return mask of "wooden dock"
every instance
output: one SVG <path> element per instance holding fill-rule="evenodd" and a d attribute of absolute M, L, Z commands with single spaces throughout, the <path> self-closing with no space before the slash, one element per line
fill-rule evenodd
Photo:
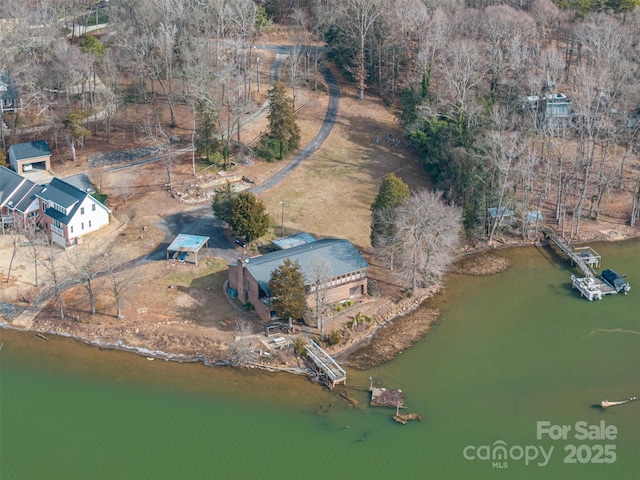
<path fill-rule="evenodd" d="M 551 230 L 547 228 L 542 228 L 541 232 L 566 255 L 571 262 L 583 272 L 586 277 L 597 277 L 593 269 L 599 267 L 601 259 L 601 256 L 590 247 L 584 247 L 572 248 L 568 241 L 561 237 Z"/>
<path fill-rule="evenodd" d="M 553 244 L 555 244 L 568 259 L 583 272 L 584 277 L 578 277 L 571 274 L 572 288 L 578 290 L 582 296 L 590 300 L 600 300 L 603 296 L 615 294 L 619 293 L 619 291 L 628 292 L 629 288 L 628 283 L 624 289 L 617 289 L 597 276 L 594 269 L 600 268 L 601 257 L 594 249 L 588 246 L 580 247 L 573 247 L 564 239 L 548 228 L 542 228 L 541 231 Z"/>
<path fill-rule="evenodd" d="M 305 345 L 308 357 L 311 361 L 316 369 L 318 374 L 319 380 L 329 388 L 332 389 L 336 385 L 341 383 L 346 385 L 346 373 L 333 358 L 314 342 L 310 340 L 309 344 Z"/>

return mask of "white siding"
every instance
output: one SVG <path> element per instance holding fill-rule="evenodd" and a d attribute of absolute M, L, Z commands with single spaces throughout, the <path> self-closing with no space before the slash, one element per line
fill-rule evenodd
<path fill-rule="evenodd" d="M 72 219 L 68 224 L 69 230 L 69 240 L 81 236 L 99 229 L 103 227 L 109 223 L 109 212 L 95 200 L 92 196 L 87 196 L 76 211 Z M 92 211 L 91 204 L 96 204 L 95 211 Z M 84 214 L 80 213 L 84 207 Z"/>

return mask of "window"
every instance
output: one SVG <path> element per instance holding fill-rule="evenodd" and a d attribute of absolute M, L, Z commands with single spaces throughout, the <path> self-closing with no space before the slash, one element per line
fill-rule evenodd
<path fill-rule="evenodd" d="M 91 220 L 89 220 L 88 223 L 88 227 L 91 228 Z"/>
<path fill-rule="evenodd" d="M 84 222 L 82 222 L 81 225 L 81 230 L 84 230 Z"/>
<path fill-rule="evenodd" d="M 73 226 L 70 226 L 70 233 L 73 233 Z"/>
<path fill-rule="evenodd" d="M 96 210 L 96 206 L 94 202 L 91 206 L 91 211 L 95 211 Z"/>
<path fill-rule="evenodd" d="M 84 207 L 81 207 L 80 212 L 81 215 L 84 215 L 85 212 L 83 211 L 85 210 Z"/>

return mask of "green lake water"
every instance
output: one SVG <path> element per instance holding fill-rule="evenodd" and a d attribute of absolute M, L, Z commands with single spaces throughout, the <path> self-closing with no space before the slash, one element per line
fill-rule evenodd
<path fill-rule="evenodd" d="M 640 401 L 602 411 L 594 406 L 604 399 L 617 400 L 640 394 L 640 242 L 592 245 L 603 257 L 603 266 L 628 274 L 632 289 L 628 296 L 612 296 L 595 303 L 582 300 L 570 286 L 571 269 L 548 249 L 528 248 L 499 251 L 513 262 L 508 272 L 488 277 L 450 276 L 446 293 L 435 300 L 443 315 L 427 337 L 388 364 L 365 372 L 348 371 L 349 395 L 362 406 L 355 410 L 341 398 L 299 377 L 149 360 L 135 355 L 89 347 L 69 339 L 49 337 L 48 343 L 30 334 L 0 329 L 0 479 L 152 479 L 201 478 L 228 479 L 418 479 L 633 479 L 640 470 Z M 376 385 L 404 389 L 408 411 L 422 414 L 425 422 L 403 426 L 392 422 L 392 410 L 367 407 L 370 375 Z M 569 428 L 565 438 L 536 437 L 538 421 Z M 594 439 L 579 439 L 584 424 L 593 429 Z M 506 446 L 506 458 L 482 459 L 502 451 L 495 446 Z M 544 462 L 541 448 L 549 455 Z"/>

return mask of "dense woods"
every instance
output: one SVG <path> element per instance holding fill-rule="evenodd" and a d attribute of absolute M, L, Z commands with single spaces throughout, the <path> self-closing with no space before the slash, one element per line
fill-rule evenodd
<path fill-rule="evenodd" d="M 614 193 L 625 199 L 622 214 L 633 224 L 638 216 L 639 174 L 633 163 L 638 150 L 640 119 L 639 53 L 640 19 L 638 0 L 612 0 L 607 2 L 534 0 L 497 2 L 489 0 L 257 0 L 152 0 L 96 2 L 87 0 L 5 0 L 0 7 L 0 71 L 8 72 L 20 91 L 22 111 L 1 115 L 7 126 L 40 125 L 48 128 L 55 147 L 81 148 L 98 126 L 110 134 L 122 106 L 138 102 L 159 106 L 148 120 L 147 132 L 175 126 L 178 105 L 191 111 L 190 142 L 202 155 L 227 157 L 231 147 L 242 143 L 240 116 L 251 103 L 259 57 L 254 47 L 274 22 L 289 26 L 294 43 L 284 72 L 293 97 L 302 82 L 314 87 L 321 43 L 327 43 L 327 56 L 358 88 L 361 100 L 379 94 L 400 117 L 411 145 L 421 154 L 425 168 L 446 200 L 462 208 L 465 231 L 491 239 L 500 223 L 499 215 L 490 217 L 487 209 L 512 210 L 521 221 L 523 238 L 538 227 L 527 220 L 530 213 L 547 207 L 564 236 L 579 237 L 583 221 L 598 218 L 603 199 Z M 109 32 L 91 41 L 78 26 L 107 21 Z M 160 115 L 161 107 L 169 112 L 167 120 Z"/>

